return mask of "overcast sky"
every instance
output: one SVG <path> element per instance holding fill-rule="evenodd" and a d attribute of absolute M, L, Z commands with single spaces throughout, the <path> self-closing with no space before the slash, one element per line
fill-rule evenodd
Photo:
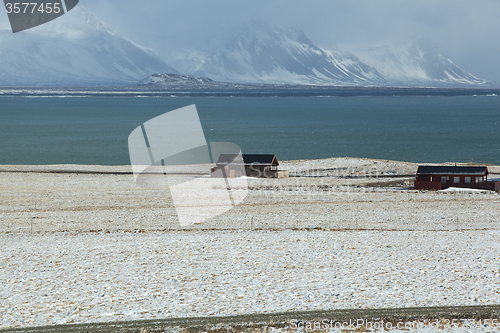
<path fill-rule="evenodd" d="M 80 0 L 80 4 L 84 6 L 123 36 L 139 44 L 154 49 L 163 57 L 182 48 L 213 49 L 223 45 L 236 34 L 240 25 L 247 20 L 259 20 L 304 31 L 311 40 L 324 49 L 353 49 L 377 45 L 397 45 L 420 40 L 425 40 L 435 43 L 442 53 L 464 69 L 479 77 L 500 82 L 500 0 L 494 0 L 301 0 L 252 0 L 246 1 L 230 0 Z M 4 26 L 8 17 L 5 13 L 0 19 Z"/>

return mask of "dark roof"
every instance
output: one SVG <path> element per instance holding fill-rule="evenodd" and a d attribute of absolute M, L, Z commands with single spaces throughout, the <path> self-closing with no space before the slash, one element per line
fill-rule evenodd
<path fill-rule="evenodd" d="M 439 175 L 446 174 L 469 175 L 482 175 L 480 176 L 488 175 L 488 171 L 487 167 L 483 166 L 419 166 L 418 168 L 417 175 L 432 175 L 436 174 Z"/>
<path fill-rule="evenodd" d="M 271 154 L 242 154 L 243 161 L 237 159 L 238 155 L 234 154 L 221 154 L 218 159 L 216 165 L 223 164 L 241 164 L 242 161 L 246 165 L 267 165 L 278 166 L 279 163 L 275 155 Z"/>

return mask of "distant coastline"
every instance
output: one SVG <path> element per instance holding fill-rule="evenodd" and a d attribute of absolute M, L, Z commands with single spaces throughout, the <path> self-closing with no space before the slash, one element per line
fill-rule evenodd
<path fill-rule="evenodd" d="M 22 87 L 0 88 L 0 96 L 44 96 L 48 97 L 65 96 L 79 97 L 84 96 L 100 96 L 107 97 L 118 96 L 141 97 L 164 97 L 179 96 L 202 97 L 282 97 L 352 97 L 375 96 L 500 96 L 500 88 L 432 88 L 424 87 L 420 88 L 394 87 L 373 87 L 294 85 L 262 84 L 234 84 L 228 83 L 205 88 L 199 88 L 186 86 L 158 87 L 139 86 L 127 87 L 86 87 L 58 88 Z"/>

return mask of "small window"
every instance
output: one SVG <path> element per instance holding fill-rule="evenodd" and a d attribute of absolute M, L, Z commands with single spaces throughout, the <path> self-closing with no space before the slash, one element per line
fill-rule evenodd
<path fill-rule="evenodd" d="M 446 178 L 447 177 L 443 176 L 441 178 L 441 183 L 446 183 Z"/>
<path fill-rule="evenodd" d="M 471 177 L 465 177 L 465 183 L 471 183 Z"/>
<path fill-rule="evenodd" d="M 476 177 L 476 183 L 483 183 L 483 177 Z"/>
<path fill-rule="evenodd" d="M 460 177 L 454 177 L 454 183 L 460 183 Z"/>

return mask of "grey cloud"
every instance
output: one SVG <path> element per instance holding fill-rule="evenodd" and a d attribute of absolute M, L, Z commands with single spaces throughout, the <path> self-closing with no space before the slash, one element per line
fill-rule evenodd
<path fill-rule="evenodd" d="M 500 28 L 500 2 L 496 0 L 467 1 L 463 0 L 348 0 L 311 0 L 307 1 L 287 0 L 254 0 L 250 1 L 216 0 L 209 1 L 199 0 L 172 1 L 158 0 L 81 0 L 80 4 L 86 7 L 123 36 L 141 45 L 154 49 L 165 57 L 181 48 L 208 49 L 219 48 L 235 35 L 240 25 L 249 20 L 260 20 L 274 24 L 303 30 L 310 39 L 325 49 L 332 49 L 339 45 L 359 48 L 372 45 L 396 45 L 425 39 L 439 46 L 441 52 L 448 56 L 460 66 L 478 76 L 500 82 L 500 64 L 496 61 L 500 46 L 497 41 Z M 5 27 L 6 15 L 0 15 L 0 28 Z"/>

